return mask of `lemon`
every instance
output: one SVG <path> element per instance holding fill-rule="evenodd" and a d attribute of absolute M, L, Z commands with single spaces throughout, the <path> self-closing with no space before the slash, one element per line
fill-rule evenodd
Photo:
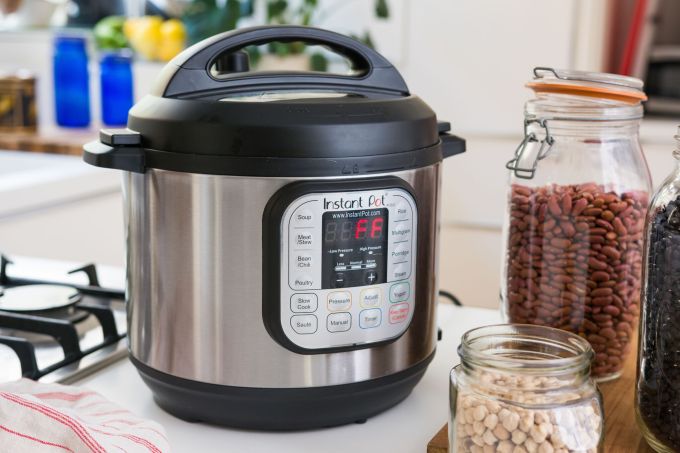
<path fill-rule="evenodd" d="M 184 49 L 187 35 L 184 25 L 180 20 L 174 19 L 169 19 L 162 24 L 160 28 L 160 40 L 156 55 L 157 58 L 163 61 L 167 61 L 171 59 Z"/>
<path fill-rule="evenodd" d="M 163 22 L 161 18 L 156 16 L 147 16 L 126 21 L 124 31 L 133 49 L 139 54 L 148 59 L 152 59 L 156 58 L 161 39 L 161 29 Z"/>

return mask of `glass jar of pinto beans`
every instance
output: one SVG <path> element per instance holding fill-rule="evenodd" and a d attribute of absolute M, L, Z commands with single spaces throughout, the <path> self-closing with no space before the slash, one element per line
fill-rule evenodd
<path fill-rule="evenodd" d="M 525 106 L 525 138 L 506 167 L 511 171 L 504 234 L 504 261 L 501 289 L 502 305 L 506 319 L 513 323 L 526 323 L 563 329 L 587 339 L 595 352 L 591 372 L 599 382 L 619 377 L 625 359 L 630 351 L 639 312 L 644 225 L 651 185 L 649 173 L 639 141 L 638 131 L 643 112 L 641 102 L 645 97 L 640 80 L 616 75 L 536 68 L 534 80 L 527 84 L 536 94 Z"/>
<path fill-rule="evenodd" d="M 601 396 L 589 373 L 593 351 L 587 340 L 562 330 L 539 326 L 506 324 L 482 327 L 469 331 L 463 336 L 458 351 L 461 363 L 450 372 L 449 452 L 454 453 L 483 453 L 488 452 L 511 453 L 598 453 L 602 452 L 604 421 Z"/>
<path fill-rule="evenodd" d="M 643 293 L 636 402 L 637 418 L 643 433 L 649 444 L 658 452 L 680 452 L 680 129 L 676 137 L 677 143 L 674 155 L 678 162 L 674 171 L 655 194 L 650 206 L 645 236 L 646 240 L 645 263 L 643 271 Z"/>

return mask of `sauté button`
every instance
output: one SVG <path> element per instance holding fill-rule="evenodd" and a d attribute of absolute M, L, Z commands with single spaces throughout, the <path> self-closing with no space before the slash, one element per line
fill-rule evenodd
<path fill-rule="evenodd" d="M 337 291 L 329 294 L 327 300 L 327 306 L 329 311 L 343 311 L 348 310 L 351 306 L 351 294 L 346 291 Z"/>
<path fill-rule="evenodd" d="M 294 331 L 299 334 L 312 334 L 316 332 L 318 327 L 318 321 L 316 315 L 296 315 L 291 317 L 291 325 Z"/>
<path fill-rule="evenodd" d="M 327 330 L 330 332 L 341 332 L 348 331 L 351 327 L 351 313 L 333 313 L 328 315 L 327 320 Z"/>
<path fill-rule="evenodd" d="M 409 303 L 402 303 L 391 306 L 389 310 L 389 321 L 391 324 L 402 323 L 408 319 L 409 309 Z"/>
<path fill-rule="evenodd" d="M 290 306 L 292 312 L 301 313 L 311 313 L 316 311 L 318 307 L 318 298 L 316 294 L 308 293 L 300 293 L 291 295 Z"/>
<path fill-rule="evenodd" d="M 390 302 L 395 303 L 404 301 L 408 299 L 410 295 L 410 287 L 408 283 L 405 282 L 401 283 L 395 284 L 390 287 Z"/>
<path fill-rule="evenodd" d="M 313 226 L 314 216 L 313 212 L 311 210 L 304 208 L 296 210 L 293 216 L 293 222 L 294 226 L 298 227 Z"/>
<path fill-rule="evenodd" d="M 381 323 L 382 317 L 382 313 L 380 309 L 375 308 L 371 309 L 362 310 L 359 315 L 359 324 L 361 328 L 365 329 L 378 327 Z"/>
<path fill-rule="evenodd" d="M 380 306 L 381 300 L 381 293 L 380 289 L 376 288 L 372 288 L 361 291 L 360 298 L 360 303 L 362 307 L 367 308 L 372 308 Z"/>
<path fill-rule="evenodd" d="M 312 288 L 314 285 L 314 281 L 310 275 L 304 274 L 297 274 L 292 279 L 291 286 L 295 289 L 303 289 Z"/>
<path fill-rule="evenodd" d="M 313 235 L 311 231 L 303 230 L 297 230 L 293 232 L 293 247 L 298 250 L 303 249 L 309 249 L 313 248 L 314 244 L 313 239 Z"/>

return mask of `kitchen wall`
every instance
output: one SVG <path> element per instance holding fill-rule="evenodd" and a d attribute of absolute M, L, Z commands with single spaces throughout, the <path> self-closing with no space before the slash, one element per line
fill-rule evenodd
<path fill-rule="evenodd" d="M 501 256 L 501 231 L 507 175 L 504 165 L 521 139 L 524 100 L 531 94 L 524 86 L 536 65 L 598 70 L 602 65 L 604 48 L 606 0 L 563 0 L 548 2 L 540 0 L 391 0 L 392 19 L 388 24 L 371 18 L 370 10 L 359 2 L 342 10 L 324 25 L 342 31 L 353 21 L 369 23 L 377 45 L 402 71 L 412 91 L 426 100 L 441 118 L 452 122 L 454 132 L 468 139 L 468 152 L 445 162 L 442 207 L 441 286 L 459 296 L 464 304 L 497 307 Z M 33 33 L 30 40 L 23 34 L 0 34 L 0 70 L 8 62 L 33 69 L 41 74 L 42 120 L 51 123 L 50 79 L 49 74 L 50 43 L 48 34 Z M 654 178 L 657 183 L 670 171 L 675 121 L 646 121 L 643 130 L 643 140 Z M 13 251 L 40 254 L 36 247 L 21 246 L 23 222 L 4 235 L 2 225 L 10 225 L 11 219 L 0 219 L 0 248 L 11 239 Z M 92 239 L 85 247 L 92 260 L 122 265 L 122 256 Z M 135 68 L 136 92 L 139 97 L 147 90 L 159 65 L 139 62 Z M 111 224 L 121 223 L 120 211 L 99 212 Z M 68 254 L 65 248 L 49 256 Z M 110 196 L 100 201 L 113 206 Z"/>

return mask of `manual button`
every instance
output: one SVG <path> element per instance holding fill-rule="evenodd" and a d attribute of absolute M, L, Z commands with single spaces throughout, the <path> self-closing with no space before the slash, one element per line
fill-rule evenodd
<path fill-rule="evenodd" d="M 294 331 L 299 334 L 312 334 L 316 332 L 318 327 L 318 321 L 316 315 L 296 315 L 291 317 L 290 323 Z"/>
<path fill-rule="evenodd" d="M 351 327 L 351 313 L 333 313 L 328 315 L 327 320 L 327 330 L 330 332 L 341 332 L 348 331 Z"/>
<path fill-rule="evenodd" d="M 290 305 L 292 312 L 301 313 L 311 313 L 316 311 L 318 307 L 318 298 L 316 294 L 310 293 L 301 293 L 297 294 L 294 294 L 291 296 Z"/>

